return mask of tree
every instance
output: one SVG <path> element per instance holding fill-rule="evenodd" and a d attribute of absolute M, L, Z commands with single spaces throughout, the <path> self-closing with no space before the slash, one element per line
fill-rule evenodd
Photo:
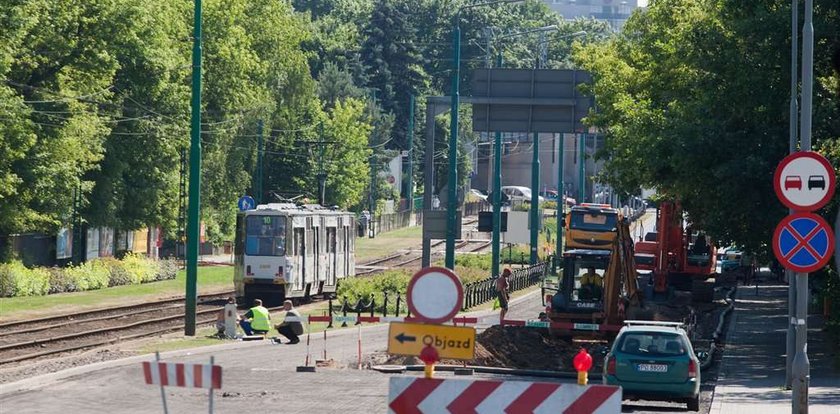
<path fill-rule="evenodd" d="M 774 0 L 747 3 L 729 0 L 712 1 L 664 0 L 651 3 L 647 11 L 634 13 L 617 39 L 579 49 L 575 59 L 595 76 L 592 92 L 598 97 L 598 111 L 588 118 L 589 123 L 600 128 L 608 136 L 604 153 L 607 181 L 621 190 L 631 192 L 640 187 L 655 187 L 665 196 L 680 200 L 694 223 L 723 243 L 734 242 L 752 251 L 765 251 L 775 225 L 785 212 L 772 191 L 772 171 L 788 150 L 789 60 L 789 2 Z M 815 8 L 821 12 L 814 14 L 816 27 L 814 137 L 815 143 L 838 139 L 837 110 L 829 108 L 821 99 L 827 91 L 824 81 L 829 73 L 825 37 L 829 27 L 839 27 L 837 2 L 817 0 Z"/>
<path fill-rule="evenodd" d="M 331 142 L 325 155 L 328 161 L 324 167 L 327 175 L 326 188 L 326 199 L 328 205 L 337 205 L 342 208 L 347 209 L 361 201 L 365 190 L 370 169 L 368 160 L 372 152 L 367 145 L 369 135 L 372 129 L 365 112 L 365 105 L 363 101 L 351 97 L 337 102 L 324 123 L 324 137 Z"/>
<path fill-rule="evenodd" d="M 361 53 L 370 81 L 368 87 L 376 91 L 376 99 L 382 102 L 383 110 L 394 114 L 397 127 L 394 131 L 394 140 L 389 148 L 406 148 L 405 129 L 408 123 L 408 108 L 409 96 L 418 94 L 425 84 L 425 75 L 423 71 L 420 50 L 413 42 L 416 36 L 409 9 L 412 3 L 401 0 L 383 0 L 376 4 L 369 22 L 364 29 L 366 37 Z"/>
<path fill-rule="evenodd" d="M 328 106 L 333 106 L 340 100 L 350 98 L 354 98 L 358 99 L 364 97 L 365 93 L 362 89 L 355 85 L 352 74 L 348 71 L 340 68 L 335 64 L 327 62 L 320 74 L 318 81 L 318 90 L 321 101 Z"/>

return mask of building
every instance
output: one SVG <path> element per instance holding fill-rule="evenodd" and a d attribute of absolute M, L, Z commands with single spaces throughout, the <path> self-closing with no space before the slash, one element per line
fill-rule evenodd
<path fill-rule="evenodd" d="M 553 10 L 562 15 L 565 20 L 573 20 L 581 17 L 586 18 L 590 17 L 595 19 L 607 21 L 615 30 L 620 30 L 635 8 L 642 7 L 641 0 L 543 0 Z M 648 2 L 644 0 L 644 5 Z"/>

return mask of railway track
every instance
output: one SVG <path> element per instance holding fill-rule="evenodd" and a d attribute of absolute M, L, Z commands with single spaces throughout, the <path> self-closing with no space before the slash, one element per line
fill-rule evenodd
<path fill-rule="evenodd" d="M 119 342 L 184 330 L 184 298 L 173 298 L 140 304 L 89 310 L 50 317 L 0 323 L 0 368 L 16 362 L 28 361 L 50 356 L 94 348 Z M 365 263 L 359 266 L 372 266 L 376 268 L 357 271 L 357 276 L 377 273 L 387 269 L 413 266 L 422 259 L 422 253 L 414 251 L 407 251 Z M 199 296 L 196 311 L 196 326 L 204 326 L 212 324 L 226 297 L 235 294 L 231 291 Z M 463 240 L 456 243 L 456 252 L 476 252 L 488 247 L 491 242 L 482 240 Z M 443 240 L 432 243 L 432 256 L 443 254 Z M 278 312 L 281 307 L 269 309 Z"/>

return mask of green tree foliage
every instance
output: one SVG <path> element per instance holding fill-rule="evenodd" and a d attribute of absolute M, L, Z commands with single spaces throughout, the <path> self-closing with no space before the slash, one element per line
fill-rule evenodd
<path fill-rule="evenodd" d="M 358 203 L 362 198 L 367 183 L 370 169 L 368 161 L 372 151 L 367 147 L 368 137 L 372 128 L 367 119 L 364 103 L 357 99 L 349 98 L 343 101 L 337 101 L 324 122 L 324 137 L 331 142 L 325 156 L 329 160 L 325 164 L 325 171 L 327 175 L 326 190 L 326 201 L 328 205 L 337 205 L 342 208 L 348 208 Z"/>
<path fill-rule="evenodd" d="M 596 76 L 593 91 L 598 98 L 599 112 L 590 116 L 588 121 L 607 133 L 605 152 L 607 181 L 628 193 L 640 187 L 654 187 L 667 196 L 681 200 L 693 222 L 723 242 L 734 242 L 756 252 L 766 247 L 776 222 L 786 213 L 774 195 L 771 178 L 776 164 L 788 151 L 788 132 L 790 41 L 790 2 L 779 0 L 744 2 L 729 0 L 662 0 L 651 3 L 647 11 L 635 12 L 618 38 L 579 49 L 575 59 Z M 829 102 L 827 80 L 829 74 L 827 41 L 840 25 L 837 1 L 815 1 L 815 38 L 814 141 L 818 146 L 839 139 L 838 108 Z"/>

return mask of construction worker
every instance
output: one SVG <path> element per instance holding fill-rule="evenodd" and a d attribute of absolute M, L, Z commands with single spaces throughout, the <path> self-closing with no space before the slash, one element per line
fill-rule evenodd
<path fill-rule="evenodd" d="M 500 309 L 500 325 L 503 326 L 505 316 L 508 309 L 510 296 L 509 295 L 509 279 L 511 272 L 509 268 L 505 268 L 500 276 L 496 279 L 495 284 L 497 290 Z"/>
<path fill-rule="evenodd" d="M 285 336 L 289 340 L 288 344 L 296 344 L 300 342 L 299 335 L 303 335 L 304 331 L 303 326 L 300 320 L 302 315 L 293 307 L 293 302 L 287 299 L 284 303 L 284 310 L 286 313 L 284 322 L 276 326 L 276 328 L 281 335 Z M 294 318 L 296 320 L 289 320 Z"/>
<path fill-rule="evenodd" d="M 263 334 L 267 334 L 271 326 L 269 313 L 267 309 L 262 306 L 262 302 L 259 298 L 254 300 L 254 305 L 244 316 L 240 322 L 240 326 L 241 326 L 246 335 Z"/>
<path fill-rule="evenodd" d="M 603 279 L 601 275 L 596 272 L 594 267 L 589 267 L 586 273 L 581 278 L 581 291 L 580 295 L 581 299 L 596 299 L 600 298 L 603 284 Z"/>

